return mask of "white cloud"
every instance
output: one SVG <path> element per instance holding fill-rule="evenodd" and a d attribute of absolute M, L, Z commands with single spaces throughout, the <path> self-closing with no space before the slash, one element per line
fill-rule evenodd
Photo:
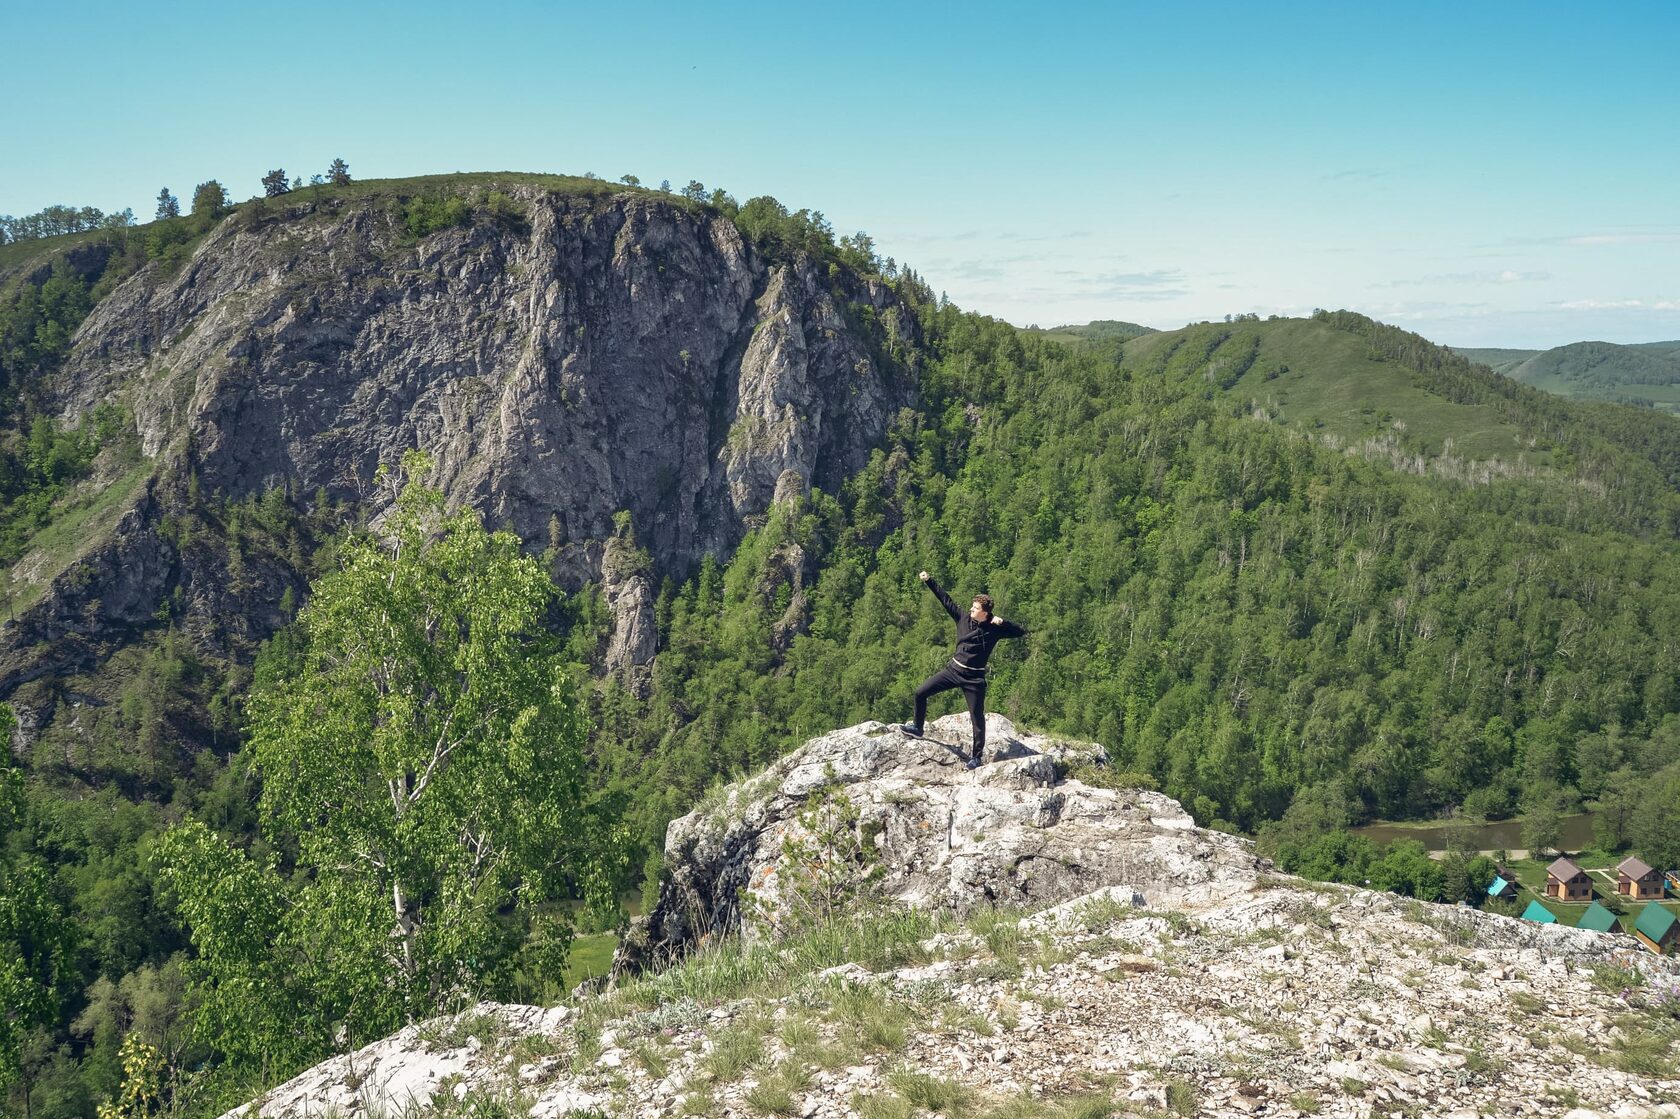
<path fill-rule="evenodd" d="M 1680 231 L 1652 230 L 1575 235 L 1563 238 L 1562 243 L 1570 245 L 1588 246 L 1625 245 L 1680 242 Z"/>
<path fill-rule="evenodd" d="M 1649 301 L 1636 299 L 1607 301 L 1590 299 L 1563 301 L 1554 305 L 1560 309 L 1574 311 L 1591 311 L 1626 310 L 1664 312 L 1680 311 L 1680 300 L 1659 300 Z"/>
<path fill-rule="evenodd" d="M 1411 279 L 1391 280 L 1373 284 L 1373 288 L 1389 288 L 1419 286 L 1435 286 L 1465 284 L 1503 284 L 1547 281 L 1552 278 L 1552 274 L 1544 271 L 1520 271 L 1508 269 L 1499 272 L 1487 271 L 1470 271 L 1427 275 Z"/>

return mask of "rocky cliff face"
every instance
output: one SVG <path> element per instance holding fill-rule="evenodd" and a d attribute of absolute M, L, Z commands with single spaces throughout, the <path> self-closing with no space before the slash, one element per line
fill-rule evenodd
<path fill-rule="evenodd" d="M 1642 953 L 1630 940 L 1276 875 L 1237 838 L 1197 829 L 1174 801 L 1153 793 L 1101 788 L 1061 774 L 1100 771 L 1101 750 L 996 728 L 998 750 L 975 772 L 957 767 L 940 746 L 869 723 L 820 738 L 671 829 L 669 885 L 651 924 L 667 945 L 701 946 L 672 965 L 548 1008 L 491 1005 L 419 1026 L 319 1066 L 239 1110 L 271 1119 L 409 1113 L 649 1116 L 687 1115 L 912 1116 L 1337 1116 L 1680 1116 L 1680 963 Z M 784 909 L 796 873 L 802 841 L 824 835 L 828 854 L 849 851 L 837 831 L 867 840 L 875 856 L 833 864 L 877 903 L 775 942 L 726 937 L 739 884 L 771 897 L 746 926 Z M 832 828 L 808 807 L 838 804 L 837 787 L 853 805 Z M 948 735 L 960 717 L 933 724 Z"/>
<path fill-rule="evenodd" d="M 0 649 L 0 693 L 49 668 L 90 662 L 181 584 L 213 582 L 159 533 L 155 480 L 170 475 L 204 499 L 240 500 L 281 486 L 299 502 L 321 492 L 377 515 L 386 497 L 370 484 L 376 470 L 416 446 L 435 457 L 434 483 L 496 525 L 510 525 L 534 550 L 555 547 L 557 576 L 569 586 L 599 578 L 615 512 L 626 510 L 658 573 L 684 573 L 706 553 L 725 555 L 776 497 L 838 484 L 863 464 L 894 413 L 914 401 L 914 371 L 887 353 L 914 353 L 914 318 L 885 284 L 797 255 L 773 262 L 758 254 L 727 218 L 648 193 L 560 194 L 511 186 L 512 206 L 417 240 L 405 232 L 400 202 L 377 194 L 287 207 L 281 201 L 225 219 L 177 274 L 142 271 L 101 302 L 79 331 L 72 354 L 44 391 L 70 423 L 104 400 L 130 406 L 150 475 L 76 546 L 30 555 L 11 573 L 13 594 L 28 602 Z M 648 586 L 629 581 L 616 592 L 627 631 L 613 638 L 625 665 L 645 657 Z M 272 603 L 205 601 L 201 607 L 267 622 Z M 276 598 L 288 580 L 258 580 Z"/>

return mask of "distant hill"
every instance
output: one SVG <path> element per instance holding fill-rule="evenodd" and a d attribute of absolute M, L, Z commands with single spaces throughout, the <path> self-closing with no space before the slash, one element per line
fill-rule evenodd
<path fill-rule="evenodd" d="M 1322 312 L 1311 318 L 1200 324 L 1135 338 L 1124 345 L 1124 364 L 1139 374 L 1202 378 L 1210 388 L 1238 398 L 1248 413 L 1364 448 L 1374 456 L 1417 471 L 1427 459 L 1501 464 L 1501 471 L 1531 472 L 1579 465 L 1584 455 L 1614 473 L 1613 463 L 1630 454 L 1654 467 L 1663 487 L 1680 485 L 1680 423 L 1664 415 L 1584 400 L 1569 403 L 1495 373 L 1459 353 L 1415 335 L 1350 312 Z"/>
<path fill-rule="evenodd" d="M 1487 366 L 1496 372 L 1507 375 L 1513 369 L 1544 351 L 1532 349 L 1492 348 L 1474 348 L 1452 347 L 1454 352 L 1473 362 Z"/>
<path fill-rule="evenodd" d="M 1557 395 L 1605 400 L 1653 407 L 1670 412 L 1680 411 L 1680 340 L 1627 345 L 1587 340 L 1545 350 L 1495 349 L 1457 349 L 1459 354 L 1518 381 Z"/>
<path fill-rule="evenodd" d="M 1083 342 L 1125 341 L 1140 336 L 1159 333 L 1156 329 L 1130 322 L 1115 320 L 1096 320 L 1082 325 L 1064 325 L 1047 328 L 1023 327 L 1023 333 L 1064 341 Z"/>

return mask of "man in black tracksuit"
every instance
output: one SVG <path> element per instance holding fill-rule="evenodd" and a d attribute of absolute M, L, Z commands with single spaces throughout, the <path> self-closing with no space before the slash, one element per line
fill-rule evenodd
<path fill-rule="evenodd" d="M 913 723 L 903 725 L 901 729 L 916 736 L 922 736 L 928 697 L 943 691 L 959 688 L 963 693 L 971 718 L 973 730 L 973 756 L 967 761 L 970 769 L 980 764 L 985 740 L 984 702 L 987 685 L 987 664 L 993 648 L 999 639 L 1022 637 L 1025 632 L 1021 627 L 991 613 L 992 601 L 986 594 L 975 595 L 969 612 L 965 614 L 925 570 L 918 574 L 957 624 L 956 653 L 946 665 L 922 684 L 915 693 L 915 718 Z"/>

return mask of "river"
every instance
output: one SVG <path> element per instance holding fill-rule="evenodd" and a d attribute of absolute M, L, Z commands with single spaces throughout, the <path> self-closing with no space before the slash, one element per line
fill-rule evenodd
<path fill-rule="evenodd" d="M 1431 823 L 1379 823 L 1351 829 L 1353 833 L 1367 837 L 1380 846 L 1398 839 L 1420 840 L 1429 851 L 1444 851 L 1447 847 L 1448 836 L 1457 829 L 1466 829 L 1465 824 Z M 1467 831 L 1477 849 L 1487 851 L 1503 849 L 1514 852 L 1525 847 L 1521 834 L 1523 822 L 1520 818 L 1467 826 Z M 1564 851 L 1575 852 L 1593 846 L 1592 812 L 1560 817 L 1560 845 Z"/>

